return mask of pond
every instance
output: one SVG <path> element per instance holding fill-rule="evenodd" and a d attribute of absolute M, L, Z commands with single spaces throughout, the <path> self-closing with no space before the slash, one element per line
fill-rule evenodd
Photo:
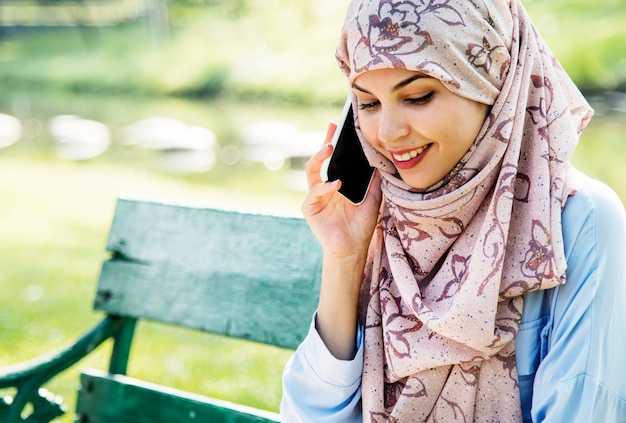
<path fill-rule="evenodd" d="M 276 189 L 303 189 L 302 171 L 304 159 L 321 144 L 327 121 L 340 113 L 336 107 L 298 107 L 250 103 L 243 104 L 225 100 L 211 102 L 172 98 L 162 98 L 85 95 L 44 92 L 32 93 L 22 92 L 4 92 L 0 101 L 0 114 L 15 116 L 21 123 L 21 134 L 16 134 L 17 141 L 11 145 L 11 133 L 0 134 L 0 156 L 43 160 L 77 160 L 87 163 L 116 163 L 166 173 L 191 181 L 215 184 L 226 178 L 254 175 L 252 189 L 268 180 L 274 181 L 277 173 L 284 178 L 284 184 Z M 4 132 L 10 132 L 5 121 Z"/>
<path fill-rule="evenodd" d="M 86 164 L 116 164 L 171 175 L 189 182 L 253 190 L 276 191 L 303 191 L 305 186 L 302 168 L 308 157 L 322 142 L 327 122 L 339 116 L 340 106 L 299 106 L 250 102 L 243 103 L 225 99 L 214 101 L 200 101 L 177 98 L 132 97 L 89 94 L 82 95 L 65 93 L 16 91 L 3 93 L 0 99 L 0 157 L 52 161 L 79 161 Z M 584 171 L 610 184 L 622 198 L 626 199 L 626 143 L 622 140 L 626 129 L 626 101 L 623 95 L 614 93 L 601 99 L 591 99 L 597 111 L 573 158 L 575 165 Z M 11 135 L 11 118 L 6 116 L 14 116 L 21 125 L 21 132 Z"/>

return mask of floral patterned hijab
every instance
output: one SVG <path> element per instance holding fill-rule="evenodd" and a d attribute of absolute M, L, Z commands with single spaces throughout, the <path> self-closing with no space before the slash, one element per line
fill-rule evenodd
<path fill-rule="evenodd" d="M 363 421 L 381 422 L 522 421 L 515 358 L 514 338 L 520 325 L 524 293 L 551 288 L 565 282 L 565 261 L 561 223 L 562 208 L 574 189 L 568 174 L 570 156 L 593 112 L 544 43 L 518 0 L 352 0 L 336 55 L 350 83 L 365 71 L 391 67 L 419 71 L 436 78 L 455 94 L 492 106 L 475 143 L 448 176 L 425 192 L 416 192 L 400 179 L 393 164 L 371 147 L 358 131 L 370 163 L 379 169 L 384 181 L 380 221 L 370 247 L 370 258 L 363 285 L 360 319 L 364 325 Z"/>

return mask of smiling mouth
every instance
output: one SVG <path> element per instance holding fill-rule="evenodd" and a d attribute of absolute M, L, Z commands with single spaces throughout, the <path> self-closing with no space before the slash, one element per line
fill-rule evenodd
<path fill-rule="evenodd" d="M 393 159 L 398 162 L 406 162 L 412 159 L 413 159 L 424 152 L 431 144 L 427 144 L 427 145 L 405 152 L 402 154 L 392 154 Z"/>

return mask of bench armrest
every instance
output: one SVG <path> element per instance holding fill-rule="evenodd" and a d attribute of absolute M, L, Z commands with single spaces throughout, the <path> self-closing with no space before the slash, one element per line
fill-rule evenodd
<path fill-rule="evenodd" d="M 41 389 L 42 385 L 86 356 L 108 338 L 112 337 L 119 330 L 122 319 L 110 316 L 103 319 L 100 323 L 70 346 L 46 354 L 29 361 L 0 369 L 0 389 L 15 388 L 16 392 L 14 398 L 8 397 L 0 398 L 0 420 L 8 423 L 24 421 L 21 414 L 26 404 L 31 403 L 33 408 L 32 414 L 28 417 L 30 421 L 49 421 L 59 416 L 65 412 L 65 407 L 61 399 Z"/>

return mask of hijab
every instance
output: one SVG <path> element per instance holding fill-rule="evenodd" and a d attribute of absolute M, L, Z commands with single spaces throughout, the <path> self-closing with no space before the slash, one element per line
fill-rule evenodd
<path fill-rule="evenodd" d="M 393 164 L 366 142 L 355 121 L 366 156 L 382 175 L 383 200 L 378 224 L 372 240 L 362 288 L 360 318 L 365 329 L 362 399 L 364 421 L 381 422 L 522 421 L 514 342 L 521 320 L 524 293 L 548 289 L 564 283 L 566 266 L 561 223 L 562 207 L 575 188 L 569 173 L 569 158 L 593 112 L 546 45 L 518 0 L 354 0 L 350 3 L 336 57 L 350 84 L 364 72 L 385 68 L 399 68 L 422 72 L 441 81 L 453 93 L 491 106 L 478 137 L 461 160 L 440 183 L 418 192 L 403 182 Z"/>

